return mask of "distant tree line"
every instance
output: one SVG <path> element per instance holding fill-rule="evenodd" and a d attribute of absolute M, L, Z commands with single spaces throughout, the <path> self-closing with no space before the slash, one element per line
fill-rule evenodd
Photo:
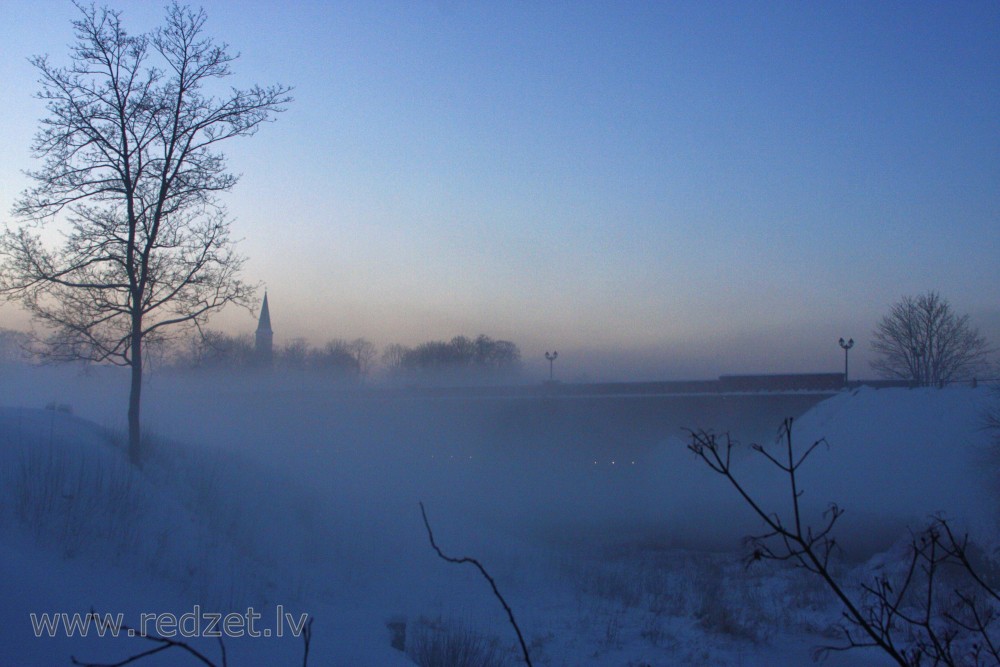
<path fill-rule="evenodd" d="M 449 377 L 457 376 L 508 377 L 519 372 L 521 365 L 521 352 L 515 343 L 504 340 L 497 340 L 482 334 L 473 339 L 463 336 L 457 336 L 448 341 L 429 341 L 411 348 L 396 344 L 388 346 L 383 352 L 382 359 L 384 367 L 391 375 L 414 377 L 428 376 Z"/>
<path fill-rule="evenodd" d="M 29 346 L 30 341 L 28 335 L 22 332 L 3 328 L 0 328 L 0 363 L 10 363 L 31 360 L 34 356 L 31 352 Z"/>
<path fill-rule="evenodd" d="M 362 378 L 370 372 L 377 350 L 371 342 L 361 338 L 352 340 L 334 339 L 319 347 L 311 345 L 303 338 L 296 338 L 274 349 L 270 366 L 277 370 L 294 371 L 310 371 L 343 378 Z M 175 350 L 168 365 L 176 369 L 203 370 L 256 370 L 263 366 L 255 347 L 255 338 L 250 334 L 233 335 L 206 329 L 201 334 L 190 337 Z"/>
<path fill-rule="evenodd" d="M 432 376 L 466 377 L 479 375 L 485 377 L 509 377 L 520 369 L 521 352 L 515 343 L 480 335 L 473 339 L 459 335 L 448 341 L 429 341 L 410 348 L 396 343 L 382 349 L 381 364 L 391 377 L 415 380 Z M 333 339 L 320 346 L 313 346 L 304 339 L 297 338 L 274 348 L 271 366 L 278 371 L 307 371 L 334 377 L 360 379 L 368 378 L 374 371 L 380 350 L 364 337 L 351 340 Z M 261 368 L 261 361 L 256 351 L 254 338 L 251 334 L 233 335 L 205 329 L 200 335 L 192 336 L 175 348 L 166 365 L 178 369 L 219 370 L 253 370 Z"/>

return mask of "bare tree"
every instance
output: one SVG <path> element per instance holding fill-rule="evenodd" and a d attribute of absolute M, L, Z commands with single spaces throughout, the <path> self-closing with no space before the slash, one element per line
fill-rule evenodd
<path fill-rule="evenodd" d="M 233 335 L 209 329 L 205 329 L 195 332 L 184 340 L 185 346 L 174 355 L 174 362 L 179 368 L 209 370 L 207 369 L 244 370 L 252 368 L 256 360 L 253 336 L 249 334 Z"/>
<path fill-rule="evenodd" d="M 472 369 L 494 371 L 513 371 L 517 370 L 521 357 L 518 347 L 510 341 L 496 340 L 481 334 L 474 340 L 462 335 L 457 336 L 448 341 L 431 341 L 421 344 L 414 348 L 400 350 L 399 365 L 408 370 L 423 371 Z"/>
<path fill-rule="evenodd" d="M 0 328 L 0 364 L 5 363 L 13 363 L 27 360 L 31 357 L 28 347 L 29 340 L 27 335 L 22 332 L 13 330 Z"/>
<path fill-rule="evenodd" d="M 968 315 L 956 316 L 948 302 L 934 291 L 914 297 L 903 297 L 878 324 L 873 334 L 872 348 L 880 356 L 872 362 L 872 367 L 884 377 L 909 380 L 921 385 L 971 377 L 978 370 L 984 367 L 991 349 L 986 340 L 970 323 Z"/>
<path fill-rule="evenodd" d="M 334 339 L 329 341 L 321 348 L 309 350 L 306 369 L 313 371 L 320 372 L 328 377 L 338 377 L 342 379 L 357 380 L 361 373 L 359 363 L 351 344 L 341 339 Z"/>
<path fill-rule="evenodd" d="M 160 339 L 175 325 L 201 326 L 209 314 L 232 302 L 249 307 L 255 289 L 237 278 L 244 259 L 234 251 L 229 235 L 229 220 L 216 195 L 231 189 L 237 181 L 217 145 L 231 138 L 252 135 L 290 101 L 289 88 L 279 85 L 242 90 L 219 88 L 236 57 L 204 35 L 205 13 L 175 4 L 168 6 L 164 25 L 149 34 L 127 34 L 118 11 L 77 4 L 82 16 L 74 22 L 76 41 L 70 48 L 70 66 L 58 67 L 43 56 L 33 58 L 48 111 L 32 144 L 36 155 L 45 161 L 41 169 L 27 173 L 36 184 L 24 192 L 14 210 L 25 224 L 0 236 L 0 288 L 6 296 L 20 301 L 48 333 L 39 338 L 50 357 L 116 363 L 131 368 L 131 386 L 128 409 L 130 461 L 140 463 L 140 415 L 144 344 Z M 69 224 L 60 247 L 48 248 L 38 227 L 62 215 Z"/>
<path fill-rule="evenodd" d="M 357 363 L 359 378 L 364 379 L 370 374 L 371 368 L 377 355 L 377 348 L 373 343 L 363 338 L 358 338 L 351 341 L 347 344 L 348 349 L 354 357 Z"/>
<path fill-rule="evenodd" d="M 473 343 L 475 350 L 475 362 L 479 367 L 495 369 L 510 369 L 518 366 L 521 359 L 521 354 L 517 345 L 509 341 L 492 339 L 488 336 L 480 334 Z"/>
<path fill-rule="evenodd" d="M 386 371 L 391 374 L 401 372 L 403 360 L 411 349 L 398 343 L 394 343 L 386 346 L 383 350 L 381 357 L 381 362 Z"/>
<path fill-rule="evenodd" d="M 287 342 L 276 352 L 276 365 L 286 370 L 297 371 L 305 371 L 309 366 L 311 349 L 309 343 L 304 338 L 298 337 Z"/>

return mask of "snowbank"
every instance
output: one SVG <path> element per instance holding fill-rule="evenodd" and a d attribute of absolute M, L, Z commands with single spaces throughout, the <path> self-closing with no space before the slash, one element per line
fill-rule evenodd
<path fill-rule="evenodd" d="M 474 555 L 489 566 L 537 647 L 539 664 L 623 664 L 641 659 L 652 664 L 802 664 L 836 609 L 821 589 L 784 570 L 744 576 L 737 554 L 741 537 L 760 527 L 724 479 L 706 469 L 673 433 L 633 459 L 598 464 L 573 455 L 572 442 L 551 442 L 543 452 L 464 441 L 484 426 L 442 404 L 429 422 L 391 403 L 368 402 L 318 414 L 298 395 L 294 401 L 255 392 L 252 414 L 214 410 L 207 436 L 192 445 L 164 440 L 142 472 L 130 469 L 107 430 L 57 410 L 0 409 L 0 528 L 7 536 L 0 547 L 0 597 L 7 601 L 0 613 L 0 665 L 49 665 L 77 656 L 103 660 L 121 659 L 134 645 L 33 638 L 27 614 L 33 611 L 85 612 L 92 606 L 119 611 L 187 610 L 196 602 L 218 606 L 287 604 L 315 615 L 315 664 L 374 665 L 408 664 L 404 655 L 389 648 L 386 619 L 404 617 L 412 625 L 451 619 L 508 643 L 512 636 L 501 611 L 478 574 L 437 561 L 427 543 L 415 501 L 426 500 L 438 540 L 446 552 Z M 992 397 L 987 388 L 859 390 L 825 400 L 794 422 L 795 449 L 826 438 L 802 470 L 803 501 L 815 522 L 829 501 L 846 509 L 837 533 L 849 559 L 863 560 L 922 526 L 929 514 L 943 513 L 982 541 L 997 540 L 997 457 L 981 416 Z M 736 473 L 776 511 L 787 511 L 787 480 L 746 447 L 736 451 Z M 233 641 L 230 665 L 292 664 L 300 653 L 298 642 Z M 197 432 L 198 411 L 172 415 L 186 432 Z M 160 407 L 161 434 L 170 435 L 170 414 Z M 430 421 L 447 422 L 453 430 L 430 430 Z M 741 577 L 720 587 L 718 578 Z"/>

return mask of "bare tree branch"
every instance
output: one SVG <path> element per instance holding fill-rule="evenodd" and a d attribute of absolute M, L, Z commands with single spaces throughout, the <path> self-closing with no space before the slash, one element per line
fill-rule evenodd
<path fill-rule="evenodd" d="M 135 654 L 115 663 L 101 663 L 83 662 L 71 655 L 72 664 L 84 667 L 121 667 L 141 660 L 171 648 L 177 648 L 188 654 L 207 667 L 227 667 L 224 643 L 219 639 L 222 652 L 222 664 L 218 665 L 188 643 L 157 635 L 143 634 L 127 625 L 122 624 L 120 628 L 132 636 L 141 637 L 160 646 Z"/>
<path fill-rule="evenodd" d="M 801 456 L 795 457 L 792 440 L 792 419 L 786 420 L 778 434 L 784 445 L 783 456 L 774 455 L 758 444 L 751 447 L 789 478 L 793 520 L 789 524 L 777 513 L 766 511 L 742 484 L 731 469 L 733 443 L 727 436 L 723 442 L 707 431 L 690 432 L 692 440 L 689 448 L 715 472 L 725 477 L 766 526 L 766 532 L 746 538 L 752 551 L 747 563 L 763 560 L 789 561 L 820 577 L 842 604 L 844 621 L 840 628 L 846 644 L 818 648 L 815 653 L 818 658 L 829 652 L 860 648 L 879 648 L 899 665 L 979 665 L 998 664 L 1000 642 L 995 622 L 1000 615 L 1000 599 L 996 590 L 974 566 L 968 552 L 968 537 L 958 538 L 944 517 L 934 517 L 927 528 L 912 536 L 908 560 L 901 575 L 894 577 L 884 573 L 861 585 L 861 596 L 854 595 L 835 577 L 829 565 L 836 546 L 833 529 L 843 510 L 833 503 L 824 515 L 824 523 L 817 531 L 803 521 L 799 500 L 803 493 L 798 484 L 798 469 L 824 440 L 815 441 Z"/>
<path fill-rule="evenodd" d="M 459 564 L 469 563 L 475 566 L 490 585 L 495 597 L 499 600 L 507 614 L 510 623 L 514 629 L 520 644 L 525 664 L 531 667 L 532 664 L 526 643 L 514 616 L 513 611 L 499 591 L 495 581 L 482 564 L 474 558 L 468 557 L 451 557 L 443 553 L 436 543 L 422 502 L 419 503 L 424 524 L 432 547 L 440 558 L 450 563 Z"/>
<path fill-rule="evenodd" d="M 119 629 L 132 636 L 158 644 L 156 647 L 132 655 L 120 661 L 112 663 L 100 663 L 79 661 L 75 656 L 71 656 L 71 663 L 82 667 L 119 667 L 138 662 L 148 657 L 173 648 L 179 649 L 207 667 L 228 667 L 227 653 L 224 640 L 220 635 L 218 641 L 221 659 L 221 663 L 216 663 L 188 643 L 156 634 L 145 634 L 126 624 L 121 624 Z M 313 617 L 309 617 L 302 628 L 301 635 L 303 642 L 303 652 L 302 667 L 308 667 L 309 654 L 311 645 Z"/>

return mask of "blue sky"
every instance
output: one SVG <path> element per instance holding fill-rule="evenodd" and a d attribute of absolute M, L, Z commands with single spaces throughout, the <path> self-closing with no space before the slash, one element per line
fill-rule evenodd
<path fill-rule="evenodd" d="M 267 284 L 277 340 L 364 336 L 383 346 L 482 333 L 515 341 L 539 373 L 548 368 L 541 352 L 558 348 L 564 377 L 619 378 L 710 377 L 721 373 L 839 370 L 843 360 L 837 337 L 855 337 L 852 364 L 867 376 L 868 339 L 880 315 L 900 296 L 936 289 L 1000 344 L 1000 3 L 670 2 L 398 2 L 233 2 L 207 1 L 208 33 L 242 53 L 233 84 L 284 82 L 295 87 L 295 101 L 273 126 L 226 149 L 241 182 L 226 198 L 247 263 L 247 278 Z M 76 11 L 69 2 L 0 0 L 6 18 L 1 27 L 0 218 L 4 221 L 32 163 L 28 147 L 42 109 L 27 56 L 43 52 L 63 60 Z M 162 16 L 161 2 L 116 2 L 134 32 L 152 28 Z M 250 331 L 254 322 L 243 312 L 217 317 L 217 327 Z M 17 315 L 6 305 L 0 316 L 16 323 Z"/>

